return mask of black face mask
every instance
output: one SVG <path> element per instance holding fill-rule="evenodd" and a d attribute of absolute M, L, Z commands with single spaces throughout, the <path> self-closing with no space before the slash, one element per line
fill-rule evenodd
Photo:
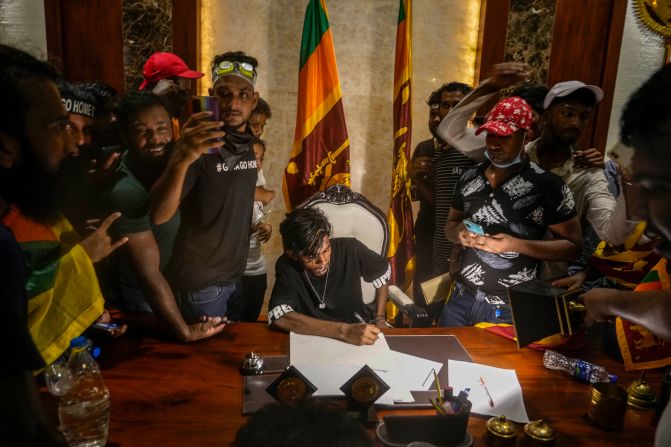
<path fill-rule="evenodd" d="M 253 135 L 248 133 L 242 133 L 235 130 L 231 130 L 227 129 L 224 139 L 224 145 L 218 150 L 223 159 L 227 170 L 232 170 L 246 152 L 252 149 L 252 145 Z"/>

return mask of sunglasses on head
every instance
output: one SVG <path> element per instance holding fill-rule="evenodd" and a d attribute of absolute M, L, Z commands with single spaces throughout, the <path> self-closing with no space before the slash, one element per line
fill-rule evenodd
<path fill-rule="evenodd" d="M 254 79 L 256 74 L 254 68 L 250 63 L 244 62 L 227 61 L 223 61 L 218 64 L 215 70 L 216 75 L 220 77 L 221 76 L 231 73 L 235 71 L 250 79 Z"/>

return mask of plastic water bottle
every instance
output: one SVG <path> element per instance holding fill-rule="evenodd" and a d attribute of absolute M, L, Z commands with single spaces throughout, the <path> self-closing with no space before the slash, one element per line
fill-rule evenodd
<path fill-rule="evenodd" d="M 570 358 L 551 350 L 546 350 L 544 354 L 543 363 L 546 368 L 554 370 L 561 370 L 566 372 L 571 376 L 587 383 L 607 382 L 614 383 L 617 381 L 617 376 L 609 373 L 604 367 L 592 364 L 588 362 L 578 359 Z"/>
<path fill-rule="evenodd" d="M 67 357 L 65 353 L 50 365 L 45 368 L 44 372 L 46 385 L 48 390 L 52 395 L 60 397 L 67 393 L 71 389 L 72 383 L 72 376 L 66 361 Z"/>
<path fill-rule="evenodd" d="M 106 443 L 108 432 L 110 409 L 110 402 L 109 393 L 103 382 L 99 367 L 89 352 L 89 344 L 87 339 L 83 337 L 77 337 L 70 342 L 70 355 L 67 365 L 71 375 L 72 383 L 69 391 L 62 395 L 59 406 L 59 417 L 63 434 L 71 447 L 103 447 Z"/>

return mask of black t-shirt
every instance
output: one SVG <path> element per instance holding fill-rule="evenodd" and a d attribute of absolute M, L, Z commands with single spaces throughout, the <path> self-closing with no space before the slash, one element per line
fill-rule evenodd
<path fill-rule="evenodd" d="M 297 261 L 284 254 L 277 260 L 275 273 L 277 278 L 270 298 L 268 318 L 269 324 L 280 318 L 287 313 L 294 311 L 318 319 L 353 323 L 358 321 L 353 314 L 357 313 L 365 319 L 370 319 L 375 315 L 363 302 L 361 290 L 361 278 L 379 288 L 388 283 L 391 272 L 390 267 L 386 259 L 366 247 L 359 241 L 353 238 L 333 238 L 331 242 L 331 258 L 327 281 L 326 276 L 316 277 L 306 272 Z M 326 306 L 323 310 L 318 307 L 323 293 Z"/>
<path fill-rule="evenodd" d="M 27 273 L 22 251 L 8 228 L 0 224 L 0 338 L 5 341 L 3 360 L 0 364 L 0 376 L 12 375 L 18 372 L 35 370 L 44 367 L 44 362 L 37 350 L 28 329 L 27 314 L 27 298 L 26 289 Z"/>
<path fill-rule="evenodd" d="M 420 204 L 420 206 L 415 224 L 415 229 L 416 233 L 423 233 L 420 237 L 428 235 L 428 237 L 432 237 L 434 226 L 434 205 L 425 198 L 418 188 L 417 194 Z M 419 142 L 412 155 L 412 161 L 414 162 L 417 157 L 428 157 L 433 159 L 434 153 L 434 139 L 432 138 Z"/>
<path fill-rule="evenodd" d="M 169 278 L 177 291 L 184 292 L 197 291 L 209 286 L 231 284 L 244 274 L 248 252 L 253 205 L 257 173 L 255 157 L 251 145 L 232 169 L 227 169 L 224 158 L 218 153 L 203 155 L 189 167 L 183 188 L 181 207 L 181 224 L 176 238 L 169 270 Z"/>
<path fill-rule="evenodd" d="M 542 240 L 549 226 L 564 222 L 576 216 L 574 201 L 571 191 L 559 176 L 545 171 L 527 158 L 522 163 L 517 173 L 493 188 L 485 176 L 485 171 L 490 162 L 483 163 L 465 172 L 457 184 L 453 204 L 454 209 L 463 211 L 465 218 L 482 226 L 486 234 L 506 233 L 518 238 L 533 240 Z M 514 252 L 495 254 L 471 248 L 464 248 L 460 265 L 459 280 L 470 290 L 480 290 L 491 296 L 497 296 L 506 301 L 508 287 L 528 281 L 537 277 L 539 261 L 531 257 Z"/>

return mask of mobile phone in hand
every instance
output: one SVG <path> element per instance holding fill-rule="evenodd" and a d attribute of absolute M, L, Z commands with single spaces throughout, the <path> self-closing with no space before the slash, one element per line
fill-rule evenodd
<path fill-rule="evenodd" d="M 482 236 L 486 236 L 484 230 L 482 226 L 467 219 L 464 219 L 463 222 L 465 226 L 468 231 Z"/>
<path fill-rule="evenodd" d="M 263 222 L 272 210 L 270 209 L 268 210 L 263 212 L 262 216 L 259 218 L 254 222 L 254 226 L 256 226 Z"/>

